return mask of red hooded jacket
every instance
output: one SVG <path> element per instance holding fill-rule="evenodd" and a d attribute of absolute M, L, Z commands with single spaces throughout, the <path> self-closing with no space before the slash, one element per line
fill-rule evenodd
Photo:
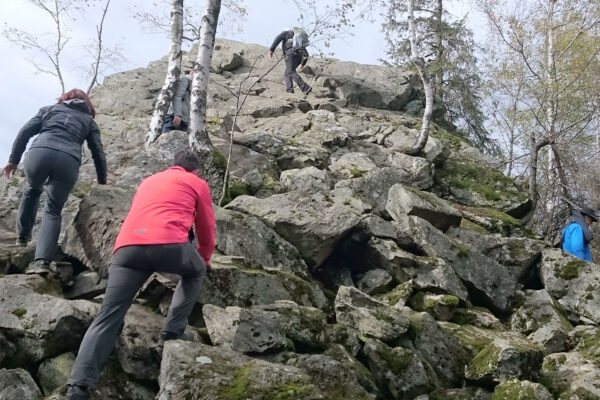
<path fill-rule="evenodd" d="M 208 267 L 215 244 L 215 222 L 210 191 L 206 182 L 195 175 L 181 167 L 175 166 L 146 178 L 140 185 L 132 201 L 131 207 L 123 223 L 115 244 L 114 251 L 121 247 L 131 245 L 143 245 L 185 243 L 189 240 L 188 233 L 194 222 L 198 245 L 197 249 Z"/>

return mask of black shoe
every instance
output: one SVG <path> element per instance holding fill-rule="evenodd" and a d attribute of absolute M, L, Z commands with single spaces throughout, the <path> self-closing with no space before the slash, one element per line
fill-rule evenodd
<path fill-rule="evenodd" d="M 286 90 L 287 93 L 294 93 L 294 92 L 293 88 L 292 90 Z"/>
<path fill-rule="evenodd" d="M 304 95 L 309 95 L 307 94 L 311 93 L 312 89 L 312 87 L 307 87 L 309 88 L 304 91 L 304 93 L 303 91 Z"/>
<path fill-rule="evenodd" d="M 66 395 L 66 399 L 69 400 L 89 400 L 89 393 L 87 387 L 76 385 L 68 385 L 68 389 Z"/>
<path fill-rule="evenodd" d="M 50 261 L 45 259 L 38 259 L 31 263 L 30 263 L 25 272 L 27 274 L 35 274 L 46 275 L 50 273 L 51 272 L 50 265 Z"/>

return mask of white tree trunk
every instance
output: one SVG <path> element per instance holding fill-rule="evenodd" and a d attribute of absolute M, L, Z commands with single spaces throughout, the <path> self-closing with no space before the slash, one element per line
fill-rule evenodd
<path fill-rule="evenodd" d="M 196 151 L 201 152 L 205 152 L 212 151 L 213 147 L 207 132 L 206 124 L 207 93 L 209 78 L 209 70 L 211 62 L 217 26 L 221 5 L 221 0 L 207 0 L 207 7 L 202 20 L 197 60 L 191 95 L 191 104 L 189 138 L 190 147 Z"/>
<path fill-rule="evenodd" d="M 424 88 L 426 102 L 422 122 L 421 130 L 416 144 L 409 149 L 405 151 L 407 154 L 412 155 L 419 153 L 425 146 L 428 140 L 429 130 L 429 126 L 431 119 L 433 108 L 433 90 L 427 66 L 419 51 L 416 36 L 416 29 L 414 15 L 414 0 L 407 0 L 409 37 L 411 52 L 411 61 L 416 67 Z"/>
<path fill-rule="evenodd" d="M 157 99 L 153 115 L 150 124 L 149 130 L 146 135 L 146 146 L 150 145 L 160 136 L 164 119 L 173 96 L 173 91 L 174 85 L 181 73 L 181 65 L 182 51 L 181 51 L 183 31 L 183 0 L 171 0 L 171 39 L 169 48 L 168 69 L 167 74 L 160 93 Z"/>

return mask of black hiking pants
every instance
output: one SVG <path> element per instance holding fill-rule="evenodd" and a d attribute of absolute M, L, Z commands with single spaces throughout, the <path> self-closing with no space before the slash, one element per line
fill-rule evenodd
<path fill-rule="evenodd" d="M 60 233 L 62 219 L 61 215 L 63 207 L 78 178 L 80 163 L 76 158 L 65 152 L 49 148 L 37 147 L 29 150 L 24 161 L 25 183 L 17 215 L 17 228 L 19 239 L 26 241 L 30 240 L 38 209 L 39 199 L 46 184 L 46 195 L 35 254 L 35 259 L 42 259 L 51 260 L 55 254 Z"/>
<path fill-rule="evenodd" d="M 296 69 L 302 62 L 302 56 L 298 52 L 294 51 L 290 51 L 285 54 L 284 58 L 286 66 L 284 76 L 284 80 L 286 87 L 287 92 L 293 93 L 293 82 L 295 82 L 302 92 L 306 93 L 310 86 L 301 78 Z"/>
<path fill-rule="evenodd" d="M 95 387 L 103 367 L 113 349 L 126 313 L 131 305 L 138 290 L 153 272 L 157 271 L 180 275 L 181 279 L 175 289 L 162 331 L 162 337 L 176 338 L 182 335 L 188 322 L 188 318 L 196 302 L 206 270 L 205 264 L 193 244 L 189 243 L 137 246 L 128 246 L 120 248 L 114 253 L 111 265 L 104 299 L 100 310 L 83 338 L 68 384 L 91 388 Z"/>

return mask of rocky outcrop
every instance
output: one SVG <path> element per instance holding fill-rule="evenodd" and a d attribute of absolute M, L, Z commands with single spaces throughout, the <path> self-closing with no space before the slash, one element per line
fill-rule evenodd
<path fill-rule="evenodd" d="M 432 123 L 429 141 L 419 155 L 402 154 L 417 141 L 423 97 L 416 75 L 380 67 L 315 58 L 302 72 L 314 90 L 307 98 L 285 93 L 281 80 L 283 62 L 255 84 L 238 116 L 234 116 L 237 99 L 228 89 L 244 82 L 252 64 L 256 73 L 272 66 L 262 46 L 217 40 L 212 60 L 206 121 L 213 146 L 214 172 L 201 171 L 217 201 L 231 144 L 229 188 L 222 207 L 216 207 L 217 248 L 197 299 L 184 340 L 165 342 L 161 358 L 158 337 L 179 277 L 156 273 L 144 284 L 125 321 L 114 352 L 90 398 L 131 400 L 206 399 L 310 399 L 405 400 L 547 398 L 565 400 L 598 396 L 599 323 L 595 265 L 571 258 L 530 235 L 518 219 L 527 213 L 530 203 L 520 185 L 500 172 L 500 163 L 469 146 L 443 124 Z M 47 277 L 23 275 L 37 241 L 24 248 L 14 247 L 14 215 L 23 175 L 0 182 L 0 399 L 32 398 L 64 400 L 65 383 L 82 336 L 102 299 L 115 238 L 138 184 L 149 175 L 168 167 L 175 152 L 188 146 L 187 132 L 175 131 L 163 135 L 147 150 L 143 144 L 153 100 L 164 79 L 165 58 L 140 69 L 110 76 L 93 92 L 112 185 L 97 186 L 92 159 L 85 152 L 78 182 L 64 210 L 60 252 Z M 185 67 L 195 59 L 195 50 L 182 56 Z"/>

